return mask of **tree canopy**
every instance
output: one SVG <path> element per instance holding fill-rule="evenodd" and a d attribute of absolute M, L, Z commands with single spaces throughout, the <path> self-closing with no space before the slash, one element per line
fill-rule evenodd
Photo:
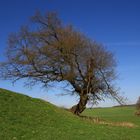
<path fill-rule="evenodd" d="M 112 98 L 116 100 L 120 103 L 123 103 L 123 98 L 119 95 L 118 91 L 113 84 L 116 77 L 116 71 L 115 73 L 116 63 L 113 53 L 109 51 L 102 45 L 92 40 L 87 37 L 82 33 L 78 31 L 71 25 L 64 25 L 58 17 L 56 13 L 47 13 L 45 16 L 38 13 L 31 19 L 34 24 L 31 28 L 27 27 L 22 27 L 18 33 L 14 33 L 9 36 L 8 42 L 8 46 L 6 50 L 7 61 L 0 63 L 0 76 L 4 79 L 9 79 L 15 81 L 25 78 L 29 84 L 34 85 L 40 83 L 46 86 L 51 82 L 58 82 L 67 81 L 73 88 L 73 93 L 79 95 L 79 100 L 78 104 L 72 107 L 71 110 L 73 113 L 78 115 L 85 109 L 87 102 L 95 103 L 107 97 Z"/>

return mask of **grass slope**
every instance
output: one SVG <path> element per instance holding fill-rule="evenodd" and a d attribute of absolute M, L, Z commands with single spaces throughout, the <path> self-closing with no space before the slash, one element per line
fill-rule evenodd
<path fill-rule="evenodd" d="M 0 89 L 0 140 L 94 140 L 139 140 L 140 138 L 140 134 L 139 136 L 140 131 L 139 127 L 135 128 L 131 128 L 103 125 L 95 124 L 91 122 L 83 120 L 77 117 L 66 111 L 39 99 L 35 99 L 27 96 L 15 93 L 4 89 Z M 94 116 L 102 117 L 109 120 L 114 121 L 121 121 L 126 120 L 134 122 L 140 126 L 140 122 L 139 118 L 134 117 L 132 113 L 134 110 L 130 108 L 130 110 L 125 108 L 122 110 L 115 110 L 111 108 L 110 110 L 106 109 L 85 110 L 84 114 Z M 118 114 L 125 112 L 123 116 Z M 117 112 L 118 116 L 115 116 Z"/>

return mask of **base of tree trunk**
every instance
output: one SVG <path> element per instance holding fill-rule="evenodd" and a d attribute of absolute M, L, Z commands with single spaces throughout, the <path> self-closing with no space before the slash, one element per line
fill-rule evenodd
<path fill-rule="evenodd" d="M 86 108 L 86 105 L 88 100 L 88 96 L 87 95 L 83 95 L 79 97 L 81 98 L 80 99 L 78 104 L 73 106 L 70 110 L 72 113 L 79 116 Z"/>
<path fill-rule="evenodd" d="M 79 116 L 86 108 L 85 106 L 81 107 L 80 108 L 78 103 L 77 105 L 74 105 L 70 110 L 72 113 Z"/>

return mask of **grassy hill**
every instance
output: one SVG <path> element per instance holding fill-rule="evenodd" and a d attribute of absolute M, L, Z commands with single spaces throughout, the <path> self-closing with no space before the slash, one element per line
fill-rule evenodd
<path fill-rule="evenodd" d="M 131 122 L 137 125 L 137 127 L 132 128 L 119 126 L 115 126 L 104 124 L 93 123 L 93 121 L 82 119 L 73 115 L 69 112 L 59 108 L 49 103 L 39 99 L 35 99 L 24 95 L 15 93 L 4 89 L 0 89 L 0 140 L 140 140 L 140 118 L 133 115 L 134 109 L 133 107 L 98 109 L 88 109 L 82 114 L 85 115 L 92 116 L 96 116 L 106 120 L 114 122 L 118 121 L 123 122 L 121 121 L 126 121 Z"/>

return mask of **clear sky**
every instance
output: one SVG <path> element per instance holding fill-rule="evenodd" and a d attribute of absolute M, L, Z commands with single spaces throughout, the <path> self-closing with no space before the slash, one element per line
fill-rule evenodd
<path fill-rule="evenodd" d="M 4 51 L 7 45 L 6 41 L 9 33 L 18 31 L 21 25 L 29 24 L 29 17 L 33 16 L 36 10 L 40 10 L 43 14 L 47 11 L 56 11 L 64 23 L 69 23 L 73 24 L 76 29 L 84 33 L 92 39 L 97 41 L 107 46 L 110 50 L 114 52 L 118 63 L 117 71 L 119 75 L 119 79 L 117 83 L 124 95 L 128 97 L 130 103 L 135 103 L 137 99 L 140 94 L 140 0 L 1 0 L 0 3 L 0 61 L 4 60 Z M 47 89 L 40 89 L 39 86 L 34 87 L 31 89 L 25 88 L 22 81 L 17 82 L 14 86 L 8 81 L 0 81 L 0 88 L 4 88 L 19 92 L 30 95 L 30 96 L 42 98 L 50 101 L 58 105 L 65 106 L 70 106 L 76 102 L 77 98 L 73 97 L 62 97 L 55 95 L 64 92 L 60 87 L 46 90 Z M 115 105 L 115 103 L 108 100 L 105 102 L 100 104 L 100 106 L 108 106 Z"/>

